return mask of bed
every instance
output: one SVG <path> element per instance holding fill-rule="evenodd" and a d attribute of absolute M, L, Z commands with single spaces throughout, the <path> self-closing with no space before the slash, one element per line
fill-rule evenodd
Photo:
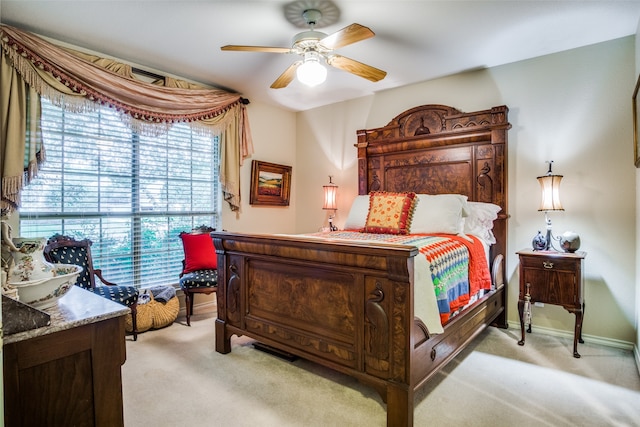
<path fill-rule="evenodd" d="M 230 353 L 232 335 L 245 335 L 271 347 L 312 361 L 354 377 L 377 390 L 387 406 L 387 426 L 413 426 L 414 393 L 432 377 L 487 326 L 506 327 L 506 287 L 504 282 L 507 229 L 507 161 L 508 109 L 505 105 L 468 114 L 444 105 L 424 105 L 402 112 L 382 128 L 357 131 L 358 173 L 358 191 L 361 196 L 374 192 L 463 195 L 471 202 L 489 203 L 501 207 L 492 229 L 495 241 L 487 251 L 487 264 L 490 271 L 490 289 L 443 325 L 441 333 L 434 333 L 416 313 L 416 267 L 420 252 L 416 246 L 395 242 L 358 241 L 313 235 L 268 235 L 219 232 L 212 233 L 217 256 L 218 280 L 217 302 L 218 314 L 215 325 L 216 352 Z"/>

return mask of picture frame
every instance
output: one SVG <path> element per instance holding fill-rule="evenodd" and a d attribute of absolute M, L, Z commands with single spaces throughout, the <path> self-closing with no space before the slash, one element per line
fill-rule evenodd
<path fill-rule="evenodd" d="M 255 205 L 289 206 L 292 168 L 291 166 L 282 165 L 255 160 L 252 161 L 250 204 Z"/>
<path fill-rule="evenodd" d="M 640 167 L 640 143 L 639 139 L 638 134 L 640 130 L 640 123 L 638 99 L 638 94 L 640 86 L 640 75 L 639 75 L 636 83 L 632 98 L 633 118 L 633 129 L 634 157 L 634 163 L 637 169 Z"/>

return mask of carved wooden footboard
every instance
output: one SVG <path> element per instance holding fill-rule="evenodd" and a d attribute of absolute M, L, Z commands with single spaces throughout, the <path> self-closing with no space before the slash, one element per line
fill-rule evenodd
<path fill-rule="evenodd" d="M 286 236 L 252 235 L 213 233 L 215 246 L 224 267 L 219 269 L 218 309 L 217 333 L 217 349 L 228 352 L 229 337 L 234 334 L 258 335 L 268 344 L 281 348 L 285 345 L 295 353 L 311 360 L 319 358 L 330 362 L 335 367 L 380 373 L 385 377 L 404 378 L 407 369 L 395 361 L 404 359 L 413 319 L 411 278 L 410 272 L 417 249 L 409 246 L 393 245 L 352 245 Z"/>
<path fill-rule="evenodd" d="M 340 371 L 374 387 L 388 405 L 389 426 L 411 426 L 413 410 L 413 393 L 419 387 L 470 340 L 503 311 L 503 288 L 493 292 L 471 310 L 470 314 L 454 318 L 445 333 L 430 337 L 427 329 L 413 314 L 413 262 L 418 250 L 412 246 L 350 244 L 320 241 L 291 236 L 248 235 L 232 233 L 212 233 L 219 261 L 218 316 L 216 323 L 216 350 L 221 353 L 231 352 L 230 339 L 233 334 L 250 336 L 263 343 Z"/>
<path fill-rule="evenodd" d="M 413 426 L 413 394 L 489 324 L 506 327 L 506 289 L 504 282 L 507 220 L 506 181 L 507 108 L 503 106 L 468 114 L 442 105 L 428 105 L 409 110 L 397 116 L 385 128 L 358 131 L 359 194 L 375 190 L 400 191 L 434 194 L 455 193 L 467 195 L 469 200 L 496 204 L 502 208 L 493 230 L 497 241 L 491 248 L 490 259 L 494 289 L 445 325 L 444 333 L 431 335 L 425 325 L 414 314 L 414 259 L 418 252 L 416 247 L 383 243 L 332 241 L 300 236 L 264 235 L 218 232 L 212 233 L 218 258 L 218 317 L 216 321 L 216 350 L 221 353 L 231 352 L 231 335 L 247 335 L 261 342 L 352 376 L 376 389 L 387 404 L 387 426 Z"/>

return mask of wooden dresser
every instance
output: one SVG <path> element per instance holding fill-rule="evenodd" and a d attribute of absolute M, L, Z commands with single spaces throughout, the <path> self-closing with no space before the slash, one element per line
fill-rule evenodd
<path fill-rule="evenodd" d="M 520 262 L 519 272 L 520 276 L 520 284 L 518 304 L 522 337 L 518 344 L 523 346 L 525 341 L 524 314 L 525 302 L 529 299 L 532 304 L 537 302 L 563 306 L 567 310 L 575 315 L 573 357 L 580 358 L 577 348 L 578 341 L 582 344 L 582 327 L 584 311 L 584 269 L 583 264 L 586 253 L 580 251 L 573 253 L 568 253 L 549 251 L 537 251 L 525 249 L 517 252 Z"/>
<path fill-rule="evenodd" d="M 124 321 L 129 309 L 78 287 L 73 286 L 71 290 L 59 300 L 56 306 L 46 310 L 51 317 L 50 325 L 27 331 L 4 336 L 3 359 L 4 389 L 4 420 L 6 426 L 123 426 L 122 384 L 121 367 L 126 357 Z M 2 312 L 5 318 L 12 314 Z"/>

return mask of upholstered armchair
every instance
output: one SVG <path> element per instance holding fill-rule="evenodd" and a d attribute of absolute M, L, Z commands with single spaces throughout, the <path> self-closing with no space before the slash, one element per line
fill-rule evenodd
<path fill-rule="evenodd" d="M 185 256 L 183 260 L 183 269 L 180 275 L 179 283 L 185 297 L 186 315 L 187 326 L 190 326 L 190 318 L 193 313 L 194 299 L 195 294 L 210 294 L 217 291 L 217 258 L 210 233 L 216 229 L 203 225 L 192 229 L 192 232 L 181 232 L 179 235 L 183 244 L 183 248 Z"/>
<path fill-rule="evenodd" d="M 110 300 L 126 306 L 131 309 L 133 332 L 132 331 L 134 341 L 137 340 L 137 326 L 136 322 L 137 308 L 137 304 L 139 292 L 135 286 L 117 285 L 104 279 L 102 275 L 102 270 L 94 268 L 92 260 L 91 249 L 92 242 L 88 239 L 76 240 L 72 237 L 56 234 L 49 239 L 44 250 L 44 255 L 47 261 L 54 263 L 73 264 L 81 266 L 83 270 L 80 274 L 75 284 L 85 289 Z M 100 280 L 101 284 L 96 283 L 96 276 Z"/>

